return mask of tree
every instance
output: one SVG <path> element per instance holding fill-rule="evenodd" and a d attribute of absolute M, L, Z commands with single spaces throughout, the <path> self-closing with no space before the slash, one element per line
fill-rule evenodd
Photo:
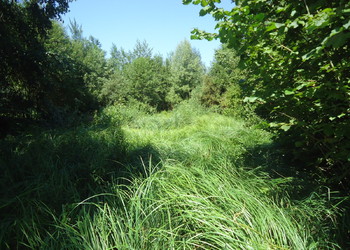
<path fill-rule="evenodd" d="M 136 59 L 130 64 L 126 68 L 124 74 L 127 84 L 129 92 L 128 94 L 128 98 L 133 98 L 140 102 L 148 104 L 153 107 L 159 110 L 164 109 L 165 96 L 166 92 L 166 80 L 164 68 L 162 62 L 158 60 L 144 57 L 141 57 Z"/>
<path fill-rule="evenodd" d="M 126 51 L 122 48 L 118 49 L 116 45 L 112 43 L 112 47 L 110 53 L 111 57 L 109 58 L 108 63 L 113 69 L 115 71 L 122 71 L 125 65 L 126 65 L 132 62 L 132 55 L 130 52 Z"/>
<path fill-rule="evenodd" d="M 137 41 L 135 47 L 132 51 L 126 52 L 122 49 L 119 50 L 114 44 L 112 48 L 112 57 L 109 62 L 115 67 L 114 74 L 109 78 L 105 80 L 100 94 L 100 98 L 105 104 L 122 103 L 134 102 L 135 101 L 159 110 L 163 110 L 167 108 L 167 104 L 165 100 L 166 93 L 168 92 L 168 70 L 161 56 L 152 56 L 152 50 L 146 42 L 142 42 Z"/>
<path fill-rule="evenodd" d="M 63 123 L 69 113 L 82 113 L 93 109 L 97 107 L 97 95 L 102 83 L 102 78 L 105 77 L 105 67 L 106 63 L 104 51 L 99 46 L 98 40 L 90 37 L 89 39 L 84 38 L 81 27 L 79 30 L 80 35 L 72 34 L 73 39 L 69 38 L 61 24 L 54 22 L 51 30 L 49 31 L 48 36 L 44 43 L 46 52 L 48 57 L 45 67 L 44 77 L 49 84 L 40 100 L 45 108 L 42 112 L 47 118 Z"/>
<path fill-rule="evenodd" d="M 255 89 L 255 97 L 246 98 L 251 101 L 259 100 L 260 110 L 267 114 L 266 118 L 270 121 L 270 127 L 276 128 L 279 136 L 294 153 L 295 157 L 305 164 L 305 162 L 328 178 L 330 182 L 345 186 L 349 184 L 350 172 L 349 162 L 350 158 L 350 49 L 349 45 L 350 39 L 350 3 L 344 0 L 316 1 L 303 1 L 295 0 L 287 1 L 249 0 L 235 1 L 237 5 L 231 10 L 227 11 L 217 7 L 216 3 L 221 1 L 198 1 L 184 0 L 185 4 L 193 3 L 202 5 L 201 16 L 210 13 L 217 21 L 218 34 L 211 34 L 197 30 L 193 30 L 193 37 L 211 39 L 218 38 L 222 41 L 238 51 L 245 65 L 256 77 L 256 85 L 260 87 Z"/>
<path fill-rule="evenodd" d="M 132 53 L 132 58 L 135 59 L 143 57 L 144 58 L 151 58 L 152 56 L 152 52 L 153 50 L 145 40 L 142 42 L 138 40 L 137 40 L 136 44 Z"/>
<path fill-rule="evenodd" d="M 71 36 L 72 39 L 78 41 L 82 41 L 83 39 L 83 33 L 82 26 L 77 23 L 75 19 L 72 22 L 70 19 L 69 29 Z"/>
<path fill-rule="evenodd" d="M 220 49 L 216 50 L 213 63 L 208 74 L 205 78 L 203 83 L 201 99 L 202 103 L 208 106 L 216 105 L 225 113 L 237 114 L 241 110 L 242 102 L 242 91 L 240 83 L 246 79 L 246 73 L 238 67 L 238 65 L 240 60 L 236 52 L 224 45 Z"/>
<path fill-rule="evenodd" d="M 44 81 L 45 68 L 48 57 L 42 41 L 46 38 L 47 32 L 51 27 L 51 19 L 59 19 L 61 14 L 67 12 L 70 0 L 59 0 L 15 1 L 3 0 L 0 4 L 0 80 L 1 84 L 0 89 L 0 122 L 3 127 L 14 125 L 9 120 L 22 119 L 37 119 L 41 116 L 41 112 L 45 107 L 41 106 L 40 98 L 43 94 L 44 90 L 48 88 L 48 82 Z"/>
<path fill-rule="evenodd" d="M 105 58 L 105 52 L 101 49 L 101 45 L 99 40 L 90 35 L 88 39 L 82 36 L 80 39 L 76 40 L 73 38 L 71 42 L 72 46 L 72 51 L 70 55 L 80 66 L 84 76 L 84 82 L 87 89 L 96 97 L 102 86 L 102 79 L 110 73 L 107 66 L 107 62 Z"/>
<path fill-rule="evenodd" d="M 170 103 L 174 104 L 178 103 L 183 100 L 189 99 L 191 93 L 193 89 L 201 84 L 205 69 L 201 59 L 200 53 L 196 50 L 192 48 L 190 42 L 184 39 L 177 47 L 174 53 L 170 57 L 169 63 L 170 65 L 170 74 L 171 88 L 167 98 Z"/>
<path fill-rule="evenodd" d="M 111 56 L 109 60 L 109 65 L 115 70 L 119 71 L 123 70 L 124 66 L 133 62 L 135 59 L 143 57 L 144 58 L 152 58 L 152 52 L 153 50 L 146 41 L 140 42 L 138 39 L 132 51 L 126 51 L 122 48 L 118 49 L 116 45 L 112 44 L 111 52 Z"/>

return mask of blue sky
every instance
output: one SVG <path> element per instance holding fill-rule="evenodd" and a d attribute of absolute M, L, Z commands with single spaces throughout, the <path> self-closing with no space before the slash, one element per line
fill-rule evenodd
<path fill-rule="evenodd" d="M 183 5 L 181 0 L 93 0 L 76 0 L 70 4 L 70 11 L 63 18 L 65 27 L 69 25 L 69 20 L 75 19 L 81 26 L 86 37 L 91 35 L 98 39 L 102 45 L 102 49 L 109 52 L 113 42 L 119 48 L 121 47 L 128 50 L 133 48 L 137 40 L 141 41 L 146 40 L 155 54 L 159 53 L 166 58 L 170 52 L 175 50 L 178 43 L 185 39 L 190 39 L 190 33 L 193 28 L 199 28 L 213 33 L 216 22 L 211 16 L 200 17 L 199 12 L 201 7 L 194 5 Z M 200 51 L 204 63 L 209 66 L 213 58 L 214 52 L 220 45 L 220 41 L 193 41 L 192 39 L 191 44 Z M 231 9 L 233 5 L 230 0 L 223 0 L 221 6 L 227 9 Z"/>

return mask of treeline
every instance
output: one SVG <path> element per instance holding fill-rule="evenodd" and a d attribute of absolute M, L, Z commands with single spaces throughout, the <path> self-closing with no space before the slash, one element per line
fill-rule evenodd
<path fill-rule="evenodd" d="M 42 6 L 34 1 L 25 1 L 21 4 L 14 1 L 1 1 L 1 32 L 2 36 L 1 53 L 1 91 L 0 116 L 2 127 L 2 136 L 19 129 L 18 125 L 26 125 L 32 122 L 44 122 L 57 125 L 65 125 L 78 117 L 107 105 L 132 103 L 141 106 L 150 111 L 158 111 L 171 109 L 183 100 L 190 98 L 192 91 L 201 84 L 205 71 L 199 52 L 193 48 L 187 40 L 180 43 L 176 49 L 168 58 L 164 58 L 160 55 L 154 55 L 147 42 L 137 41 L 134 50 L 126 51 L 113 45 L 110 58 L 106 58 L 106 53 L 101 49 L 101 45 L 97 39 L 91 36 L 85 37 L 81 26 L 74 21 L 68 25 L 70 36 L 62 23 L 52 20 L 67 10 L 62 7 L 68 1 L 55 1 L 58 5 L 52 8 L 56 14 L 51 14 L 49 3 Z"/>
<path fill-rule="evenodd" d="M 159 111 L 171 109 L 175 105 L 186 99 L 190 98 L 192 91 L 199 86 L 205 72 L 205 68 L 201 60 L 199 52 L 193 48 L 186 39 L 179 44 L 174 52 L 169 57 L 165 59 L 160 55 L 153 55 L 152 50 L 146 42 L 137 41 L 135 48 L 131 51 L 126 51 L 122 48 L 118 49 L 114 44 L 111 50 L 111 57 L 107 61 L 112 74 L 102 82 L 99 99 L 103 105 L 133 103 L 142 106 L 151 111 Z"/>
<path fill-rule="evenodd" d="M 102 107 L 115 104 L 128 104 L 137 106 L 151 112 L 171 109 L 182 101 L 194 96 L 208 106 L 217 105 L 227 108 L 235 106 L 240 91 L 234 83 L 243 77 L 237 70 L 238 59 L 230 49 L 224 48 L 218 51 L 212 68 L 208 72 L 201 60 L 200 53 L 186 40 L 180 42 L 175 50 L 167 58 L 153 53 L 153 49 L 144 41 L 136 41 L 134 49 L 127 51 L 113 44 L 108 59 L 97 38 L 91 36 L 85 37 L 81 26 L 74 21 L 64 24 L 54 20 L 67 10 L 67 1 L 57 1 L 57 7 L 50 6 L 56 12 L 49 11 L 50 4 L 41 6 L 34 1 L 25 1 L 21 4 L 14 1 L 2 1 L 2 38 L 1 51 L 2 59 L 0 116 L 3 136 L 33 122 L 43 122 L 51 126 L 66 125 L 77 119 Z"/>
<path fill-rule="evenodd" d="M 61 0 L 59 1 L 22 1 L 1 1 L 0 5 L 1 39 L 0 53 L 1 57 L 0 67 L 1 87 L 0 115 L 2 128 L 2 135 L 18 129 L 18 125 L 24 125 L 34 121 L 49 121 L 60 122 L 68 114 L 86 112 L 96 107 L 97 103 L 94 98 L 98 78 L 105 76 L 105 64 L 104 53 L 100 48 L 96 39 L 92 37 L 88 39 L 81 37 L 81 32 L 75 22 L 71 26 L 74 35 L 70 39 L 62 27 L 52 20 L 59 19 L 61 14 L 68 10 L 68 1 Z"/>
<path fill-rule="evenodd" d="M 192 2 L 204 6 L 199 15 L 212 14 L 217 21 L 218 35 L 196 30 L 192 33 L 194 38 L 205 39 L 219 38 L 224 45 L 216 51 L 215 57 L 210 69 L 205 69 L 198 52 L 186 40 L 180 43 L 173 53 L 166 58 L 155 54 L 146 42 L 137 41 L 133 50 L 127 51 L 113 44 L 108 60 L 98 40 L 93 37 L 84 37 L 81 26 L 74 22 L 69 23 L 70 37 L 60 22 L 52 21 L 67 11 L 69 0 L 53 1 L 1 1 L 0 16 L 1 27 L 0 66 L 1 87 L 0 116 L 2 136 L 17 130 L 31 121 L 65 125 L 86 114 L 90 114 L 102 107 L 117 104 L 134 105 L 150 112 L 169 110 L 184 100 L 195 98 L 205 105 L 225 114 L 245 116 L 252 110 L 267 121 L 263 126 L 275 131 L 277 140 L 301 171 L 309 171 L 319 179 L 348 191 L 350 150 L 350 143 L 349 33 L 350 4 L 345 1 L 335 1 L 308 3 L 297 1 L 279 2 L 247 0 L 237 2 L 237 7 L 226 11 L 215 6 L 218 1 L 182 1 L 187 4 Z"/>

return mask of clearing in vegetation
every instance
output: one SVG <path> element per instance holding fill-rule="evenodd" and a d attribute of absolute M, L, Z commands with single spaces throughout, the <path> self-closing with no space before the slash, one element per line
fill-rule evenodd
<path fill-rule="evenodd" d="M 337 211 L 331 204 L 334 194 L 322 189 L 309 193 L 303 189 L 301 180 L 282 176 L 284 164 L 271 144 L 271 134 L 256 127 L 256 121 L 236 119 L 211 112 L 192 102 L 185 102 L 172 111 L 149 115 L 133 107 L 109 106 L 91 124 L 68 130 L 51 130 L 21 137 L 8 136 L 2 143 L 1 150 L 6 156 L 2 161 L 1 191 L 0 248 L 63 249 L 298 249 L 320 249 L 337 248 L 334 237 Z M 268 173 L 272 166 L 277 172 Z"/>

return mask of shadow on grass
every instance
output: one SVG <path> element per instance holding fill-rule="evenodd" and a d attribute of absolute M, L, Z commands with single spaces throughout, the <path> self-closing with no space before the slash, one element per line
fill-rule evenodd
<path fill-rule="evenodd" d="M 132 174 L 133 175 L 141 175 L 146 176 L 148 171 L 148 169 L 153 168 L 157 166 L 159 167 L 161 164 L 161 158 L 160 154 L 152 145 L 148 144 L 147 144 L 137 147 L 136 147 L 128 151 L 126 155 L 125 164 L 127 164 L 126 172 L 124 172 L 128 175 Z"/>
<path fill-rule="evenodd" d="M 110 191 L 112 182 L 121 177 L 129 178 L 140 173 L 144 173 L 144 165 L 151 164 L 149 160 L 151 154 L 153 163 L 159 161 L 158 154 L 150 145 L 127 152 L 127 146 L 124 141 L 124 135 L 119 125 L 106 124 L 104 125 L 90 125 L 67 129 L 49 130 L 35 134 L 29 134 L 14 136 L 8 136 L 0 141 L 0 227 L 0 249 L 23 249 L 26 243 L 28 248 L 34 245 L 28 241 L 26 234 L 38 234 L 29 237 L 45 238 L 42 234 L 55 232 L 54 218 L 61 218 L 78 203 L 92 196 Z"/>
<path fill-rule="evenodd" d="M 248 149 L 243 158 L 243 166 L 246 166 L 250 168 L 259 168 L 264 172 L 268 173 L 271 178 L 290 178 L 290 183 L 286 187 L 286 191 L 292 200 L 297 202 L 310 198 L 314 194 L 322 192 L 325 194 L 332 190 L 319 181 L 320 177 L 308 169 L 303 162 L 297 162 L 293 159 L 293 155 L 281 149 L 280 145 L 276 143 L 271 143 L 269 144 L 264 144 Z M 346 193 L 337 192 L 327 193 L 327 205 L 331 211 L 337 206 L 338 211 L 338 215 L 336 219 L 330 217 L 325 219 L 325 223 L 327 223 L 331 231 L 330 235 L 339 245 L 343 249 L 350 249 L 350 200 Z"/>
<path fill-rule="evenodd" d="M 246 152 L 243 157 L 243 165 L 251 168 L 255 168 L 259 167 L 263 171 L 268 173 L 271 178 L 292 178 L 292 186 L 294 186 L 294 192 L 291 193 L 295 199 L 301 199 L 306 196 L 316 188 L 316 184 L 306 169 L 298 168 L 292 162 L 292 156 L 285 152 L 281 150 L 278 144 L 272 143 L 267 144 L 263 144 L 250 148 Z"/>

